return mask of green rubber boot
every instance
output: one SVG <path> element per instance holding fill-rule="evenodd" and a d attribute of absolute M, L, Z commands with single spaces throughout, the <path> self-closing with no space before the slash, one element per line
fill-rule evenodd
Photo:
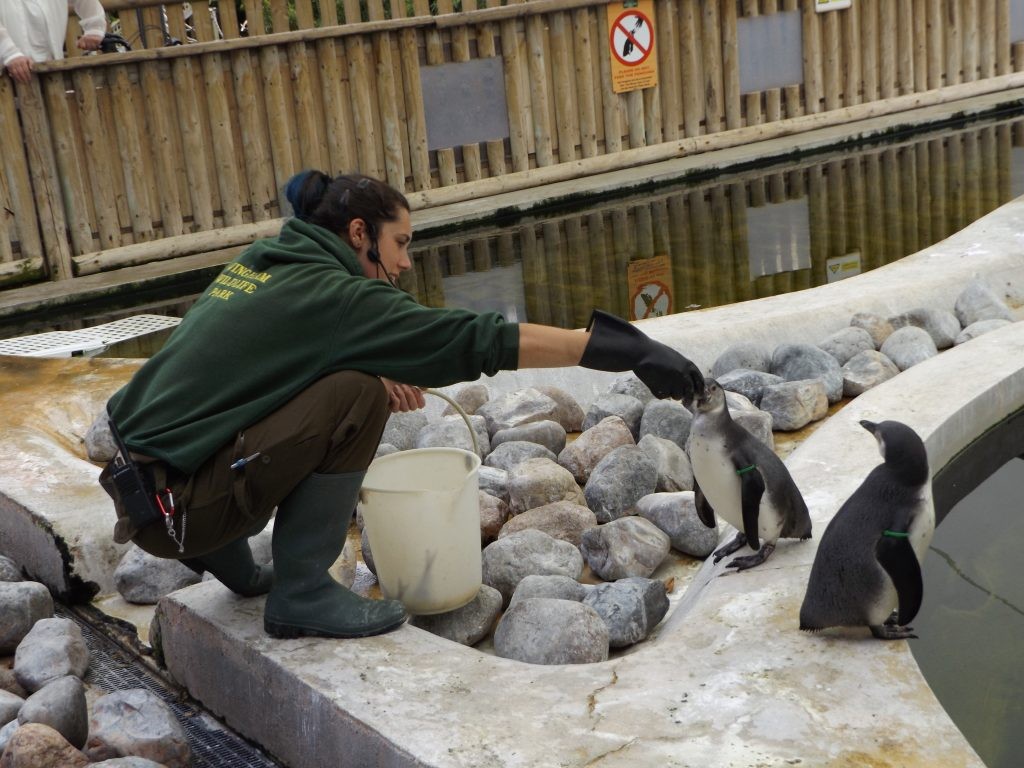
<path fill-rule="evenodd" d="M 245 597 L 252 597 L 266 594 L 271 588 L 273 580 L 273 565 L 256 565 L 248 541 L 248 537 L 242 537 L 219 549 L 196 558 L 183 559 L 181 562 L 198 573 L 210 572 L 216 579 L 238 595 Z"/>
<path fill-rule="evenodd" d="M 278 507 L 273 533 L 272 546 L 275 569 L 273 586 L 266 602 L 264 618 L 265 632 L 279 638 L 314 636 L 346 638 L 363 637 L 384 633 L 401 625 L 407 616 L 401 603 L 394 600 L 374 600 L 359 596 L 335 581 L 327 571 L 342 551 L 365 471 L 341 474 L 312 474 L 300 483 Z"/>

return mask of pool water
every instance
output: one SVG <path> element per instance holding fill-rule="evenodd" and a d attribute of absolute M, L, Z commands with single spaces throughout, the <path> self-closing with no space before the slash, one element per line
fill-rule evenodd
<path fill-rule="evenodd" d="M 936 696 L 989 768 L 1019 768 L 1024 752 L 1024 659 L 1021 655 L 1021 643 L 1024 638 L 1024 558 L 1020 552 L 1024 541 L 1024 458 L 1013 458 L 953 507 L 938 527 L 924 566 L 924 603 L 913 625 L 920 638 L 910 641 L 911 650 Z"/>

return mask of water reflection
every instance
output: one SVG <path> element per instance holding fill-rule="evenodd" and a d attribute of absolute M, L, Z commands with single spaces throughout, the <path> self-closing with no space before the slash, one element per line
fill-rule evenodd
<path fill-rule="evenodd" d="M 910 646 L 931 688 L 988 768 L 1017 768 L 1024 745 L 1024 664 L 1020 652 L 1020 640 L 1024 635 L 1024 568 L 1019 551 L 1024 538 L 1024 515 L 1021 500 L 1024 489 L 1024 459 L 1012 459 L 954 507 L 938 528 L 924 566 L 924 604 L 914 624 L 919 636 Z"/>
<path fill-rule="evenodd" d="M 693 178 L 643 193 L 524 217 L 504 226 L 487 225 L 415 240 L 412 252 L 415 269 L 403 276 L 401 285 L 424 304 L 500 311 L 510 320 L 583 327 L 595 307 L 634 319 L 738 302 L 816 286 L 882 266 L 943 239 L 1024 191 L 1024 118 L 1004 117 L 881 143 L 711 178 Z M 199 286 L 179 291 L 172 298 L 111 310 L 74 310 L 68 314 L 0 328 L 0 338 L 43 330 L 72 330 L 144 311 L 180 315 L 192 304 Z"/>

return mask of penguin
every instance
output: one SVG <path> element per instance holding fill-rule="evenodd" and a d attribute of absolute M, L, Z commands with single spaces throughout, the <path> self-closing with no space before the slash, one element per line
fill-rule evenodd
<path fill-rule="evenodd" d="M 811 538 L 812 528 L 808 510 L 800 492 L 782 461 L 770 448 L 732 420 L 726 404 L 725 393 L 717 381 L 708 378 L 704 390 L 694 401 L 694 417 L 687 446 L 693 470 L 696 510 L 701 521 L 708 527 L 715 527 L 715 512 L 739 531 L 730 542 L 713 553 L 715 564 L 747 544 L 756 552 L 752 555 L 733 558 L 726 567 L 744 570 L 762 563 L 772 554 L 779 537 L 805 539 Z"/>
<path fill-rule="evenodd" d="M 839 626 L 868 626 L 875 638 L 887 640 L 917 637 L 909 625 L 919 610 L 923 596 L 921 565 L 934 533 L 935 517 L 927 455 L 922 439 L 908 426 L 896 421 L 872 422 L 864 420 L 859 424 L 876 438 L 884 463 L 875 467 L 835 515 L 825 530 L 814 561 L 800 613 L 800 630 L 813 631 Z"/>

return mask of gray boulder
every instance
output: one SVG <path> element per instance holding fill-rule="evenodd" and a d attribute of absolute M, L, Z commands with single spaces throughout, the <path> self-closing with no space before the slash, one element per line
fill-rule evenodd
<path fill-rule="evenodd" d="M 652 400 L 644 408 L 639 430 L 640 439 L 647 435 L 651 435 L 673 441 L 681 448 L 685 448 L 693 418 L 692 413 L 680 403 L 670 400 Z"/>
<path fill-rule="evenodd" d="M 560 501 L 567 501 L 586 506 L 586 499 L 584 493 L 568 470 L 547 459 L 537 458 L 524 461 L 514 467 L 509 473 L 509 500 L 510 514 L 517 515 L 533 508 Z"/>
<path fill-rule="evenodd" d="M 462 386 L 452 393 L 446 393 L 469 415 L 475 414 L 479 407 L 488 401 L 490 397 L 489 389 L 484 383 L 474 382 Z M 457 411 L 448 403 L 442 414 L 443 416 L 458 415 Z"/>
<path fill-rule="evenodd" d="M 51 681 L 67 675 L 83 678 L 89 664 L 89 653 L 79 626 L 69 619 L 57 618 L 45 618 L 36 622 L 18 646 L 15 653 L 14 672 L 18 682 L 27 692 L 34 693 Z"/>
<path fill-rule="evenodd" d="M 833 404 L 842 399 L 843 389 L 843 382 L 840 364 L 833 356 L 818 347 L 808 344 L 781 344 L 773 354 L 771 372 L 790 382 L 818 378 L 822 379 L 829 404 Z M 777 421 L 775 427 L 781 429 Z M 768 410 L 762 404 L 762 410 Z"/>
<path fill-rule="evenodd" d="M 913 326 L 921 328 L 929 334 L 938 350 L 946 349 L 952 346 L 961 329 L 959 321 L 953 313 L 945 310 L 918 308 L 890 318 L 890 322 L 896 330 L 909 326 Z"/>
<path fill-rule="evenodd" d="M 673 492 L 693 489 L 694 478 L 689 458 L 684 449 L 672 441 L 649 434 L 641 438 L 637 445 L 654 463 L 657 470 L 657 476 L 656 491 Z"/>
<path fill-rule="evenodd" d="M 848 326 L 832 334 L 819 344 L 820 349 L 835 357 L 841 366 L 861 351 L 876 349 L 874 341 L 870 333 L 862 327 Z"/>
<path fill-rule="evenodd" d="M 19 582 L 24 580 L 19 567 L 12 559 L 4 556 L 0 556 L 0 582 Z"/>
<path fill-rule="evenodd" d="M 514 441 L 503 442 L 491 451 L 485 460 L 486 466 L 502 469 L 508 472 L 524 461 L 537 458 L 546 459 L 553 463 L 557 463 L 557 455 L 546 447 L 536 442 Z"/>
<path fill-rule="evenodd" d="M 97 416 L 88 429 L 84 438 L 85 449 L 87 458 L 92 462 L 101 463 L 109 462 L 116 455 L 118 448 L 109 427 L 109 417 L 104 408 Z"/>
<path fill-rule="evenodd" d="M 610 453 L 595 467 L 584 489 L 586 504 L 596 515 L 598 522 L 607 522 L 631 513 L 637 501 L 644 496 L 656 490 L 658 477 L 657 467 L 644 451 L 635 446 L 621 446 Z"/>
<path fill-rule="evenodd" d="M 982 278 L 975 277 L 960 294 L 956 299 L 954 311 L 961 326 L 965 328 L 976 322 L 983 320 L 1001 319 L 1011 321 L 1015 320 L 1013 313 L 1004 302 L 988 285 Z"/>
<path fill-rule="evenodd" d="M 497 589 L 507 603 L 519 582 L 528 575 L 563 575 L 575 579 L 579 579 L 583 569 L 583 560 L 579 549 L 570 543 L 556 539 L 536 529 L 526 529 L 499 539 L 487 546 L 482 553 L 483 583 Z"/>
<path fill-rule="evenodd" d="M 843 366 L 844 388 L 844 394 L 848 397 L 855 397 L 899 374 L 899 369 L 890 359 L 880 352 L 873 350 L 866 350 L 853 357 Z"/>
<path fill-rule="evenodd" d="M 494 467 L 482 466 L 478 470 L 478 477 L 479 489 L 483 492 L 507 502 L 509 501 L 509 476 L 508 471 Z"/>
<path fill-rule="evenodd" d="M 755 404 L 759 404 L 765 387 L 783 382 L 782 377 L 767 372 L 740 368 L 723 374 L 716 378 L 722 388 L 728 392 L 734 392 L 742 395 Z"/>
<path fill-rule="evenodd" d="M 10 732 L 11 723 L 0 732 L 0 741 L 3 745 L 3 755 L 0 764 L 4 768 L 86 768 L 89 763 L 88 758 L 64 739 L 58 732 L 44 724 L 32 723 L 20 726 L 14 721 L 15 728 Z"/>
<path fill-rule="evenodd" d="M 18 722 L 23 725 L 33 723 L 46 725 L 57 731 L 71 744 L 80 750 L 85 745 L 89 726 L 85 687 L 80 677 L 68 675 L 50 681 L 27 699 L 18 714 Z"/>
<path fill-rule="evenodd" d="M 583 604 L 592 607 L 606 623 L 609 633 L 609 644 L 611 648 L 621 648 L 645 640 L 667 613 L 670 605 L 664 584 L 660 581 L 643 578 L 626 578 L 615 582 L 596 585 L 583 599 Z"/>
<path fill-rule="evenodd" d="M 556 402 L 557 406 L 553 420 L 560 424 L 566 432 L 577 432 L 581 430 L 584 413 L 576 399 L 566 391 L 551 385 L 538 385 L 534 388 L 549 397 Z"/>
<path fill-rule="evenodd" d="M 591 405 L 585 415 L 583 423 L 583 431 L 587 430 L 609 417 L 614 416 L 620 417 L 629 429 L 634 441 L 637 439 L 644 410 L 644 405 L 636 398 L 629 395 L 610 393 L 599 396 Z"/>
<path fill-rule="evenodd" d="M 485 417 L 489 434 L 493 435 L 501 430 L 537 421 L 556 420 L 559 412 L 559 405 L 554 399 L 534 388 L 525 388 L 488 401 L 477 410 L 477 415 Z"/>
<path fill-rule="evenodd" d="M 581 548 L 586 561 L 594 573 L 607 582 L 632 576 L 649 577 L 667 556 L 671 545 L 668 535 L 647 519 L 630 515 L 587 530 L 583 534 Z"/>
<path fill-rule="evenodd" d="M 379 443 L 375 453 L 374 458 L 390 455 L 399 452 L 398 448 L 392 444 L 388 443 Z"/>
<path fill-rule="evenodd" d="M 498 656 L 528 663 L 550 665 L 592 663 L 608 660 L 609 637 L 606 623 L 594 609 L 580 602 L 547 598 L 527 598 L 519 601 L 504 614 L 494 634 L 494 648 Z"/>
<path fill-rule="evenodd" d="M 771 371 L 772 355 L 769 349 L 756 342 L 739 342 L 729 346 L 721 353 L 712 366 L 711 376 L 717 380 L 723 374 L 739 369 L 766 372 Z"/>
<path fill-rule="evenodd" d="M 481 541 L 481 547 L 495 540 L 499 535 L 509 516 L 508 504 L 502 500 L 480 491 L 479 498 Z"/>
<path fill-rule="evenodd" d="M 449 416 L 424 427 L 416 436 L 414 448 L 456 448 L 473 452 L 473 438 L 465 421 L 461 416 Z M 485 420 L 482 416 L 474 415 L 468 418 L 477 442 L 477 453 L 482 458 L 488 455 L 491 449 L 489 436 Z"/>
<path fill-rule="evenodd" d="M 568 444 L 558 456 L 558 463 L 572 474 L 577 483 L 585 484 L 594 468 L 609 453 L 620 446 L 635 445 L 635 438 L 621 417 L 613 416 L 605 419 L 581 434 L 576 440 Z"/>
<path fill-rule="evenodd" d="M 542 531 L 553 538 L 568 542 L 578 547 L 581 540 L 582 532 L 588 528 L 597 525 L 597 518 L 591 510 L 584 506 L 566 501 L 560 501 L 531 509 L 511 518 L 502 527 L 497 538 L 501 538 L 530 528 Z"/>
<path fill-rule="evenodd" d="M 593 586 L 583 584 L 567 576 L 555 575 L 530 575 L 521 580 L 514 591 L 509 605 L 510 609 L 518 600 L 541 597 L 581 602 Z"/>
<path fill-rule="evenodd" d="M 15 716 L 0 729 L 0 757 L 4 753 L 14 733 L 19 729 L 20 724 Z M 70 745 L 66 745 L 70 748 Z"/>
<path fill-rule="evenodd" d="M 653 394 L 647 386 L 633 373 L 626 373 L 616 379 L 608 391 L 613 394 L 623 394 L 631 396 L 635 398 L 645 405 L 652 400 L 655 399 Z"/>
<path fill-rule="evenodd" d="M 850 323 L 852 327 L 860 328 L 868 332 L 872 339 L 875 350 L 879 349 L 894 329 L 888 319 L 877 314 L 866 312 L 858 312 L 852 316 Z"/>
<path fill-rule="evenodd" d="M 543 446 L 556 455 L 562 451 L 566 444 L 566 431 L 557 421 L 545 420 L 497 431 L 491 441 L 492 451 L 505 442 L 521 441 L 533 443 Z"/>
<path fill-rule="evenodd" d="M 4 725 L 17 718 L 18 713 L 25 701 L 22 697 L 5 690 L 0 690 L 0 725 Z M 3 750 L 0 750 L 1 755 Z"/>
<path fill-rule="evenodd" d="M 399 450 L 408 450 L 414 448 L 417 436 L 422 429 L 428 425 L 428 418 L 422 410 L 391 413 L 386 424 L 380 442 L 391 444 Z"/>
<path fill-rule="evenodd" d="M 953 343 L 957 345 L 964 343 L 984 334 L 1001 328 L 1011 324 L 1011 321 L 1002 319 L 991 319 L 978 321 L 963 329 Z"/>
<path fill-rule="evenodd" d="M 0 656 L 11 654 L 39 619 L 52 617 L 54 612 L 53 600 L 47 588 L 41 583 L 29 581 L 0 582 Z"/>
<path fill-rule="evenodd" d="M 684 491 L 675 493 L 654 493 L 640 499 L 636 506 L 637 514 L 655 525 L 669 537 L 672 548 L 684 554 L 697 558 L 703 558 L 709 555 L 717 546 L 719 535 L 717 524 L 709 528 L 700 520 L 696 510 L 694 491 Z"/>
<path fill-rule="evenodd" d="M 828 402 L 824 382 L 819 378 L 791 381 L 769 387 L 765 391 L 761 404 L 762 409 L 771 415 L 773 428 L 782 431 L 791 431 L 800 429 L 809 423 L 823 418 L 827 414 Z"/>
<path fill-rule="evenodd" d="M 481 585 L 480 591 L 470 603 L 456 610 L 440 614 L 413 616 L 410 621 L 412 625 L 454 642 L 468 646 L 473 646 L 489 634 L 502 609 L 502 596 L 498 591 L 487 585 Z"/>
<path fill-rule="evenodd" d="M 202 577 L 178 560 L 155 557 L 132 544 L 115 569 L 114 576 L 115 587 L 124 599 L 132 604 L 153 605 L 163 596 L 177 590 L 200 582 Z"/>
<path fill-rule="evenodd" d="M 924 330 L 915 326 L 906 326 L 894 332 L 881 347 L 880 352 L 887 357 L 902 371 L 920 363 L 937 355 L 938 351 L 931 336 Z"/>
<path fill-rule="evenodd" d="M 734 422 L 742 427 L 767 446 L 774 450 L 774 437 L 773 433 L 774 423 L 772 415 L 768 412 L 757 409 L 750 411 L 742 411 L 730 412 Z"/>
<path fill-rule="evenodd" d="M 90 730 L 84 753 L 94 762 L 126 756 L 136 756 L 148 759 L 170 768 L 190 768 L 191 752 L 186 733 L 169 708 L 156 694 L 144 689 L 128 689 L 99 696 L 93 704 L 90 720 Z"/>

